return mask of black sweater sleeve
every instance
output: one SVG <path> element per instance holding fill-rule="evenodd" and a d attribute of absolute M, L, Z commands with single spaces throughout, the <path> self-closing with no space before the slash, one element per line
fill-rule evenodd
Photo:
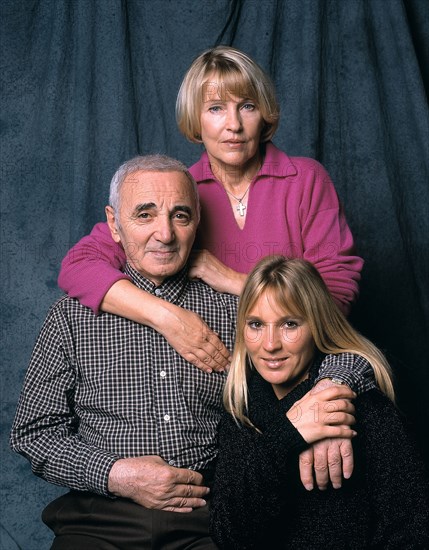
<path fill-rule="evenodd" d="M 427 472 L 403 417 L 390 400 L 377 390 L 373 390 L 357 398 L 356 403 L 358 436 L 354 444 L 356 448 L 356 461 L 363 465 L 365 480 L 371 505 L 371 522 L 373 529 L 369 548 L 412 550 L 429 548 L 429 496 Z"/>
<path fill-rule="evenodd" d="M 260 548 L 260 538 L 263 533 L 264 548 L 267 546 L 269 534 L 266 527 L 278 515 L 279 507 L 278 486 L 286 463 L 308 445 L 285 415 L 277 412 L 271 416 L 269 427 L 264 429 L 264 433 L 259 433 L 254 429 L 236 423 L 230 415 L 225 413 L 219 432 L 219 456 L 211 504 L 211 526 L 212 536 L 220 548 L 237 550 Z"/>

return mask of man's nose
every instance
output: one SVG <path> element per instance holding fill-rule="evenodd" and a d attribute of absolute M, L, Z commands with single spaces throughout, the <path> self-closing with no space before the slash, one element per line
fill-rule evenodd
<path fill-rule="evenodd" d="M 175 237 L 174 228 L 173 223 L 169 216 L 159 216 L 157 221 L 156 236 L 158 240 L 164 243 L 169 243 L 173 241 Z"/>

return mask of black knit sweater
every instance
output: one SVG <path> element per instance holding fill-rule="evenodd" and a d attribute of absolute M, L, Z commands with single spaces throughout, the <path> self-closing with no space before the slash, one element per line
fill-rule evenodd
<path fill-rule="evenodd" d="M 334 489 L 306 491 L 299 480 L 298 455 L 307 445 L 285 415 L 286 411 L 312 387 L 317 368 L 312 368 L 312 375 L 282 400 L 277 399 L 270 385 L 255 372 L 249 382 L 249 418 L 263 433 L 236 424 L 230 415 L 225 414 L 220 427 L 219 457 L 211 503 L 211 529 L 213 538 L 221 549 L 239 550 L 250 549 L 267 550 L 276 549 L 301 550 L 324 549 L 429 549 L 429 512 L 428 483 L 423 463 L 406 431 L 403 419 L 392 403 L 376 389 L 357 396 L 355 403 L 358 435 L 353 441 L 355 466 L 352 478 L 343 482 L 342 489 Z"/>

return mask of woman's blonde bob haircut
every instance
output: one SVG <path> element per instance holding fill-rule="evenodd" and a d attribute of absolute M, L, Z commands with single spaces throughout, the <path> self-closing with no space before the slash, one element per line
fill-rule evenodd
<path fill-rule="evenodd" d="M 219 99 L 225 99 L 229 94 L 255 101 L 265 122 L 261 135 L 261 143 L 271 140 L 277 128 L 279 119 L 279 106 L 276 99 L 274 85 L 269 77 L 256 62 L 239 50 L 226 46 L 217 46 L 202 53 L 193 61 L 184 78 L 178 93 L 176 104 L 176 119 L 180 130 L 186 138 L 192 142 L 201 143 L 201 127 L 200 118 L 207 91 L 214 92 L 214 85 Z M 210 78 L 216 78 L 216 83 L 210 84 Z M 222 82 L 219 91 L 219 82 Z"/>
<path fill-rule="evenodd" d="M 253 368 L 247 354 L 244 338 L 248 314 L 262 294 L 269 292 L 280 310 L 286 310 L 302 318 L 308 323 L 316 348 L 326 354 L 352 353 L 364 357 L 372 366 L 378 386 L 390 399 L 394 400 L 394 392 L 389 364 L 378 348 L 353 328 L 334 302 L 328 289 L 316 268 L 308 261 L 301 259 L 288 259 L 283 256 L 277 255 L 264 258 L 254 268 L 248 277 L 239 302 L 235 348 L 224 392 L 224 404 L 227 410 L 239 421 L 247 425 L 252 425 L 246 416 L 247 406 L 247 378 Z"/>

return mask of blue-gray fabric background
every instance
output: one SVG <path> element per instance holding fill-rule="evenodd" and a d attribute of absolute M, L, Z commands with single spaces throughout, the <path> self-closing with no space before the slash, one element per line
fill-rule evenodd
<path fill-rule="evenodd" d="M 202 149 L 185 141 L 177 130 L 174 117 L 175 99 L 183 74 L 197 53 L 217 43 L 231 44 L 249 53 L 273 76 L 282 110 L 281 123 L 274 142 L 289 154 L 315 157 L 325 165 L 334 181 L 365 264 L 359 301 L 351 317 L 356 326 L 385 350 L 395 371 L 399 405 L 415 428 L 423 454 L 428 459 L 429 343 L 429 170 L 428 133 L 429 1 L 421 0 L 1 0 L 1 68 L 2 90 L 1 162 L 2 371 L 1 378 L 1 512 L 0 545 L 1 549 L 49 549 L 51 534 L 39 519 L 43 506 L 64 491 L 33 476 L 27 461 L 8 450 L 8 435 L 31 350 L 49 306 L 60 294 L 56 281 L 60 262 L 70 246 L 103 218 L 110 177 L 121 162 L 138 153 L 164 152 L 191 164 L 197 160 Z"/>

